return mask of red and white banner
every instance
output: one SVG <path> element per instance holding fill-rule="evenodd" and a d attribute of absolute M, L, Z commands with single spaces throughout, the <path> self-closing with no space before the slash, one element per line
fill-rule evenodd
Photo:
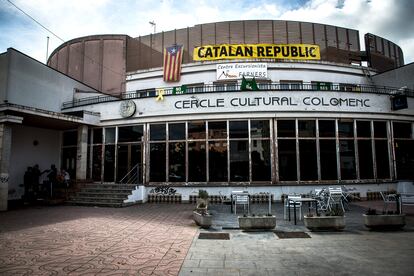
<path fill-rule="evenodd" d="M 173 45 L 173 46 L 165 48 L 164 51 L 164 81 L 167 82 L 177 82 L 180 80 L 181 68 L 183 50 L 183 46 L 181 45 Z"/>

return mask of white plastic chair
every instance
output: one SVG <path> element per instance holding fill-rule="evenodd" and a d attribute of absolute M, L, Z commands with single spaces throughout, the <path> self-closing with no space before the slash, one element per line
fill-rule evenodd
<path fill-rule="evenodd" d="M 328 190 L 329 190 L 328 207 L 331 210 L 336 206 L 340 205 L 344 213 L 345 211 L 345 209 L 343 203 L 343 197 L 342 188 L 340 187 L 329 187 Z"/>
<path fill-rule="evenodd" d="M 301 202 L 294 202 L 290 199 L 301 198 L 301 196 L 299 195 L 288 195 L 286 200 L 285 198 L 284 209 L 284 218 L 286 221 L 287 217 L 287 212 L 289 207 L 292 211 L 293 208 L 297 208 L 299 211 L 299 220 L 301 220 L 302 214 L 301 210 L 302 204 Z"/>
<path fill-rule="evenodd" d="M 384 204 L 383 211 L 386 212 L 388 207 L 388 204 L 396 204 L 397 198 L 398 197 L 394 194 L 387 194 L 389 195 L 383 194 L 385 193 L 381 191 L 380 193 L 382 198 L 384 202 Z"/>
<path fill-rule="evenodd" d="M 247 212 L 249 215 L 249 195 L 247 194 L 235 194 L 234 197 L 234 211 L 236 215 L 237 213 L 237 206 L 242 204 L 244 213 L 245 213 L 246 207 L 247 205 Z"/>

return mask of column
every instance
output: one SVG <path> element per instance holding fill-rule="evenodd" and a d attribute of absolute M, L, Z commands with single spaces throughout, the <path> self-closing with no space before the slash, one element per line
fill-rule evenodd
<path fill-rule="evenodd" d="M 82 125 L 78 127 L 78 131 L 77 152 L 76 173 L 76 180 L 84 180 L 86 179 L 87 171 L 87 160 L 88 138 L 88 126 L 86 125 Z"/>
<path fill-rule="evenodd" d="M 9 170 L 10 161 L 11 149 L 11 127 L 4 124 L 0 124 L 0 211 L 7 211 L 8 195 Z"/>

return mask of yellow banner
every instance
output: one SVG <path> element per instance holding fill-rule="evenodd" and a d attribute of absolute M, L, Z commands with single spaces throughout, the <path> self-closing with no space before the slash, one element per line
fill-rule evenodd
<path fill-rule="evenodd" d="M 206 45 L 194 48 L 193 59 L 196 61 L 218 60 L 225 59 L 282 59 L 305 60 L 320 60 L 320 49 L 318 45 L 306 44 L 223 44 L 219 45 Z"/>

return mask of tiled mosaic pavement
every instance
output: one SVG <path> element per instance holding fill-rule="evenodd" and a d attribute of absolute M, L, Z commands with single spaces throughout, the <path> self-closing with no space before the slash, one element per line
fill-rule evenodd
<path fill-rule="evenodd" d="M 67 206 L 30 208 L 0 213 L 0 275 L 153 275 L 177 275 L 198 228 L 192 221 L 191 216 L 192 205 L 183 204 L 165 205 L 144 204 L 120 209 Z"/>

